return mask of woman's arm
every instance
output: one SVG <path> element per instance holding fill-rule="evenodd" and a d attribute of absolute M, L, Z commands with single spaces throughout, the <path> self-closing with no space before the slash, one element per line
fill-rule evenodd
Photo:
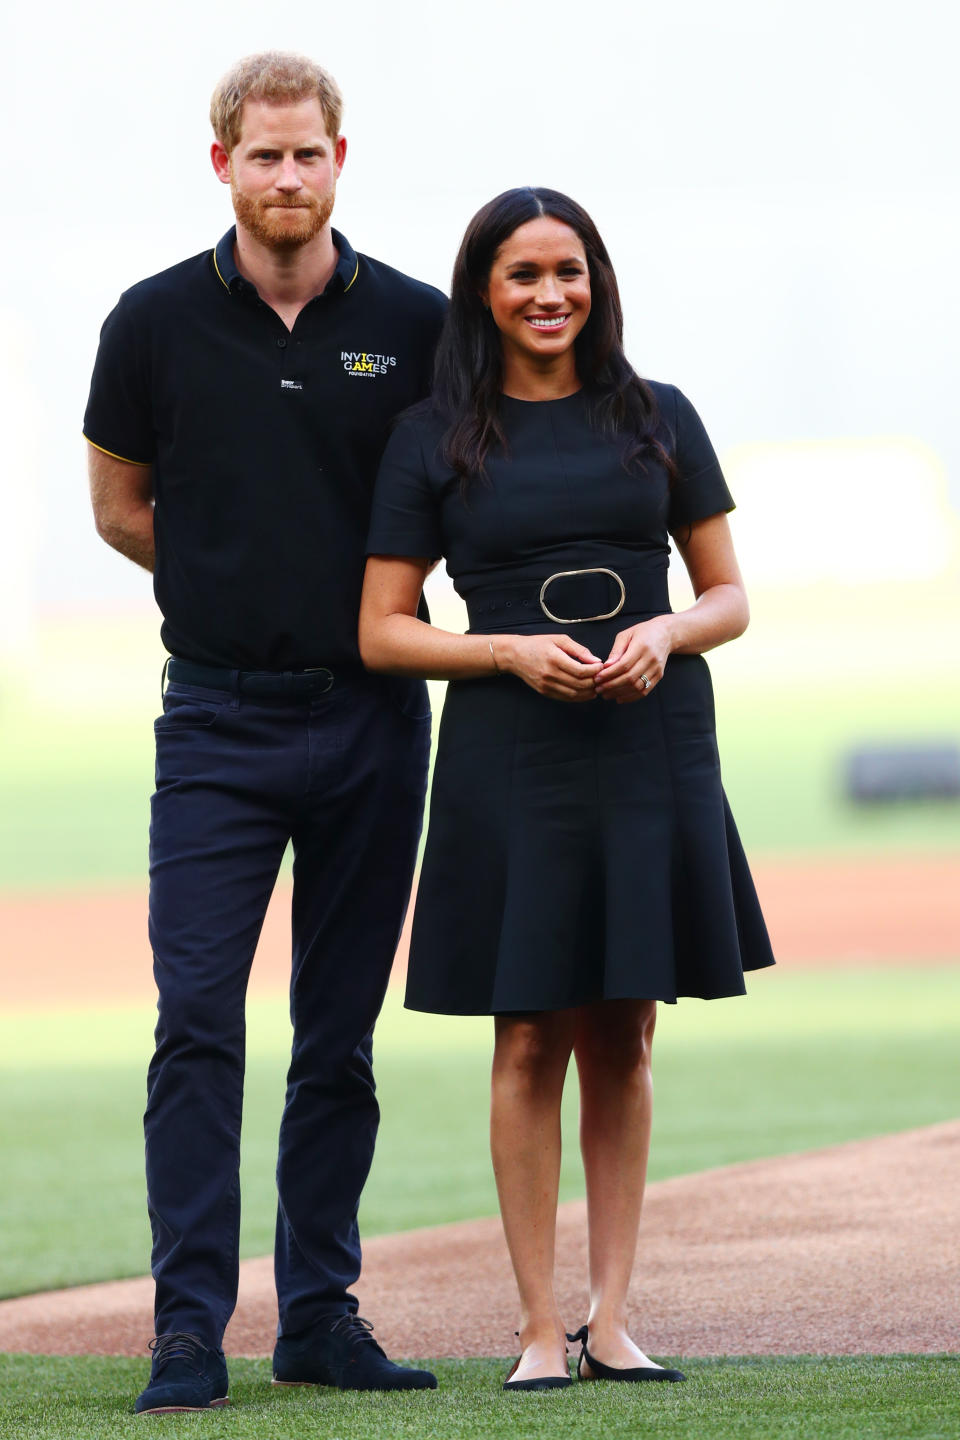
<path fill-rule="evenodd" d="M 741 635 L 749 622 L 749 606 L 734 551 L 726 513 L 719 513 L 692 524 L 685 539 L 674 538 L 686 566 L 697 598 L 695 604 L 683 612 L 659 616 L 623 631 L 618 636 L 597 678 L 597 688 L 602 697 L 624 703 L 638 699 L 652 690 L 662 675 L 670 653 L 700 654 Z M 650 683 L 644 686 L 642 675 Z"/>
<path fill-rule="evenodd" d="M 423 583 L 431 562 L 427 559 L 379 555 L 368 557 L 360 610 L 359 645 L 362 659 L 367 669 L 401 675 L 453 680 L 489 677 L 497 673 L 513 673 L 541 694 L 571 702 L 595 698 L 594 680 L 602 661 L 567 636 L 459 635 L 439 629 L 417 619 L 416 612 Z"/>

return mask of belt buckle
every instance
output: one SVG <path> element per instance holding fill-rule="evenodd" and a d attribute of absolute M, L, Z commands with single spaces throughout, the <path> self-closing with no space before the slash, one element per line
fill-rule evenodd
<path fill-rule="evenodd" d="M 318 684 L 317 694 L 326 694 L 333 687 L 334 681 L 334 675 L 328 666 L 317 666 L 315 667 L 306 667 L 303 671 L 299 672 L 305 676 L 316 677 Z M 326 682 L 321 690 L 319 687 L 319 681 L 322 676 L 326 676 Z"/>
<path fill-rule="evenodd" d="M 625 601 L 625 587 L 621 577 L 614 571 L 605 567 L 593 567 L 584 569 L 557 572 L 546 579 L 540 589 L 539 602 L 543 613 L 553 622 L 563 624 L 572 624 L 603 620 L 615 617 L 623 608 Z M 558 579 L 597 573 L 601 573 L 609 576 L 616 581 L 620 589 L 620 599 L 615 608 L 605 613 L 584 617 L 561 617 L 552 613 L 546 604 L 545 596 L 549 586 Z"/>

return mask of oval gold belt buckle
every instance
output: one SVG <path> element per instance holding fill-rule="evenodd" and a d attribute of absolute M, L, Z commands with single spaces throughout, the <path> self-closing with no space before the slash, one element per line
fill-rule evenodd
<path fill-rule="evenodd" d="M 621 577 L 615 572 L 605 567 L 593 567 L 587 569 L 558 572 L 547 578 L 541 587 L 539 600 L 542 611 L 553 622 L 563 624 L 572 624 L 609 619 L 617 615 L 623 608 L 625 601 L 625 587 Z M 561 617 L 552 613 L 547 606 L 545 597 L 548 587 L 555 581 L 559 579 L 595 573 L 606 574 L 616 581 L 620 589 L 619 603 L 610 612 L 584 617 Z"/>

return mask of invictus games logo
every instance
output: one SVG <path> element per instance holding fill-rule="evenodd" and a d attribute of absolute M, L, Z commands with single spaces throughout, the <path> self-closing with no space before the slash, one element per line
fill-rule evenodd
<path fill-rule="evenodd" d="M 379 375 L 386 375 L 397 363 L 396 357 L 370 352 L 355 352 L 341 351 L 341 360 L 344 370 L 353 377 L 373 378 Z"/>

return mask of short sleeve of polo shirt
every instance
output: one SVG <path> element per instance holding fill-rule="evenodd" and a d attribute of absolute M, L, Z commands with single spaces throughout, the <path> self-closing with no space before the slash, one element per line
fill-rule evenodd
<path fill-rule="evenodd" d="M 401 422 L 390 437 L 381 461 L 376 482 L 366 553 L 436 559 L 444 554 L 439 499 L 432 486 L 424 454 L 422 429 L 413 418 Z"/>
<path fill-rule="evenodd" d="M 661 415 L 674 437 L 674 454 L 678 475 L 671 488 L 667 527 L 671 532 L 712 515 L 733 510 L 735 503 L 727 486 L 718 458 L 697 411 L 684 394 L 671 386 L 675 413 Z"/>
<path fill-rule="evenodd" d="M 135 309 L 124 295 L 103 324 L 83 425 L 83 435 L 96 447 L 121 460 L 143 465 L 150 465 L 155 458 L 155 434 L 145 353 L 147 349 L 142 320 L 138 323 Z"/>

